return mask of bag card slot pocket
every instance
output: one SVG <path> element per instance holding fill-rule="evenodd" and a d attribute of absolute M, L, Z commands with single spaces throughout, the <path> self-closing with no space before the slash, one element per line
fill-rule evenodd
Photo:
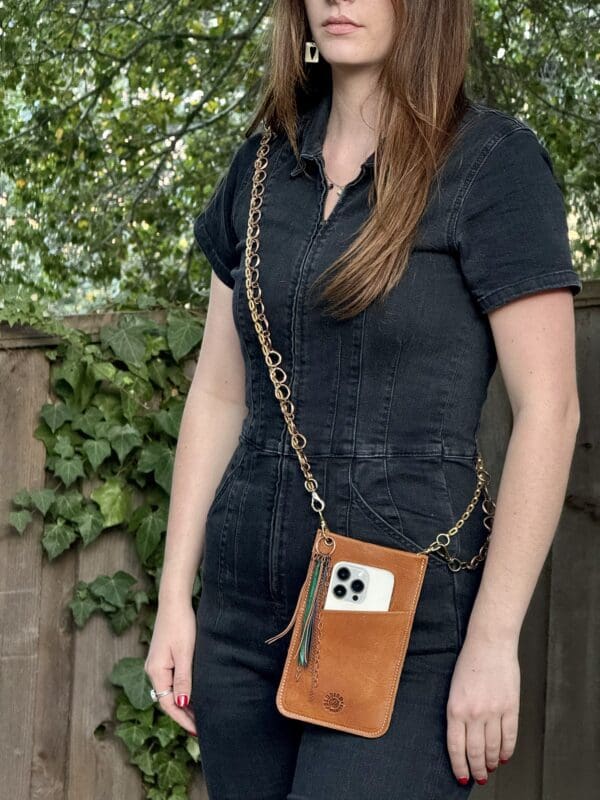
<path fill-rule="evenodd" d="M 333 609 L 321 609 L 314 634 L 317 638 L 317 646 L 314 654 L 315 662 L 298 671 L 296 661 L 296 635 L 292 642 L 277 695 L 277 708 L 285 715 L 369 737 L 382 736 L 389 726 L 392 709 L 407 649 L 413 617 L 410 611 L 356 611 Z M 313 665 L 316 669 L 316 685 L 310 692 Z"/>

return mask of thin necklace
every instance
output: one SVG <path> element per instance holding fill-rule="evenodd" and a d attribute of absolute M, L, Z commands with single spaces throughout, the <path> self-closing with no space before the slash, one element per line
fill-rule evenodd
<path fill-rule="evenodd" d="M 323 166 L 323 171 L 325 175 L 326 180 L 328 189 L 332 189 L 336 186 L 338 188 L 337 192 L 338 196 L 341 196 L 344 189 L 346 185 L 337 184 L 330 179 L 327 174 Z"/>

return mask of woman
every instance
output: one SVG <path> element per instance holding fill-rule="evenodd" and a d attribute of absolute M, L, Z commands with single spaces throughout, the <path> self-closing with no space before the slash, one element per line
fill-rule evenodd
<path fill-rule="evenodd" d="M 273 5 L 270 76 L 255 121 L 194 227 L 197 241 L 213 266 L 209 306 L 201 352 L 182 421 L 176 459 L 158 614 L 146 669 L 164 711 L 199 738 L 208 791 L 212 798 L 403 800 L 464 797 L 513 753 L 517 737 L 520 677 L 517 653 L 519 630 L 561 514 L 579 418 L 574 352 L 573 296 L 582 288 L 570 258 L 563 200 L 547 153 L 531 129 L 516 117 L 466 99 L 464 87 L 471 9 L 469 0 L 409 3 L 401 0 L 290 0 Z M 454 524 L 474 493 L 477 430 L 488 383 L 498 361 L 515 417 L 498 491 L 493 530 L 484 564 L 475 557 L 488 537 L 480 502 L 449 545 L 450 555 L 474 567 L 451 571 L 441 552 L 431 552 L 389 730 L 374 740 L 290 719 L 274 706 L 288 638 L 264 644 L 289 621 L 308 565 L 316 522 L 246 305 L 244 246 L 254 163 L 262 131 L 252 131 L 262 119 L 273 127 L 260 230 L 260 281 L 274 347 L 284 356 L 299 430 L 304 434 L 331 530 L 416 551 Z M 203 588 L 196 617 L 191 604 L 192 583 L 201 560 Z"/>

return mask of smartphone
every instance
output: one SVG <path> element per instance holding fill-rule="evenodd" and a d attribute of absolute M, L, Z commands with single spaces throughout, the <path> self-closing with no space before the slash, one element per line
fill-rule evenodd
<path fill-rule="evenodd" d="M 338 561 L 333 567 L 328 587 L 324 608 L 329 609 L 367 611 L 384 611 L 389 610 L 394 584 L 394 574 L 388 570 L 359 563 L 344 561 Z"/>

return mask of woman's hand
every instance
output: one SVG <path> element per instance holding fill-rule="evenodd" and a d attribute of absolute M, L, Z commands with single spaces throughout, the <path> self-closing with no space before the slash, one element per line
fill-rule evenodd
<path fill-rule="evenodd" d="M 193 713 L 189 706 L 192 682 L 192 667 L 196 633 L 196 624 L 195 615 L 191 602 L 176 600 L 160 601 L 149 651 L 144 665 L 144 669 L 157 693 L 173 686 L 173 692 L 159 698 L 158 702 L 164 711 L 193 736 L 197 734 Z"/>
<path fill-rule="evenodd" d="M 520 694 L 520 671 L 517 652 L 518 643 L 513 637 L 505 641 L 475 637 L 467 635 L 454 668 L 447 706 L 447 747 L 455 776 L 460 783 L 466 783 L 470 772 L 478 783 L 486 783 L 488 774 L 513 754 L 517 736 Z"/>

